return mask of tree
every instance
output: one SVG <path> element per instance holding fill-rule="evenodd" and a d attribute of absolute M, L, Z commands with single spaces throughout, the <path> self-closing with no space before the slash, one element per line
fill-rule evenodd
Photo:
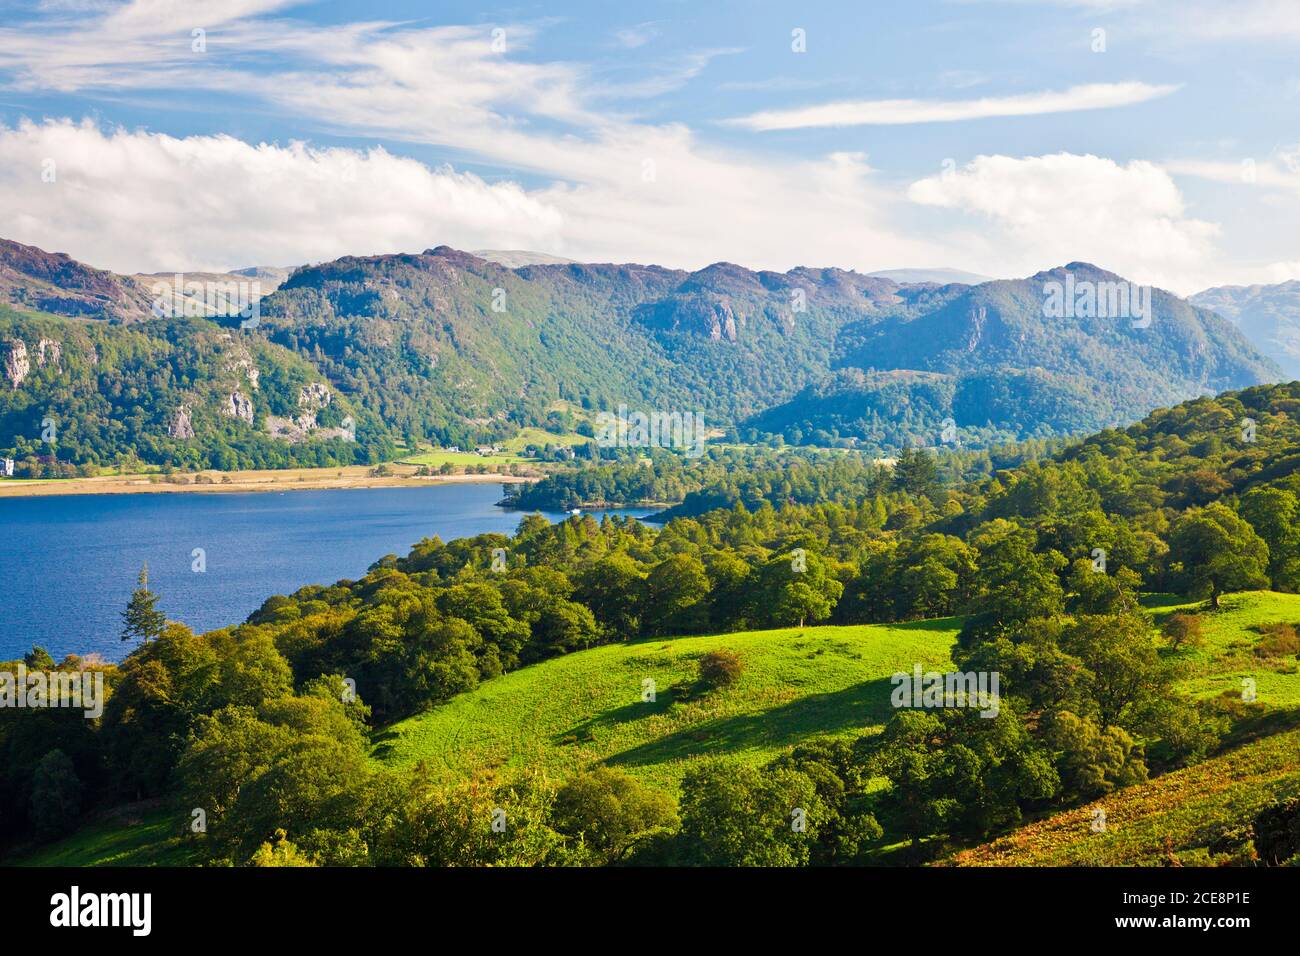
<path fill-rule="evenodd" d="M 1057 792 L 1060 780 L 1048 757 L 1037 748 L 1009 702 L 1003 698 L 997 715 L 988 719 L 971 707 L 930 711 L 904 710 L 894 716 L 879 735 L 861 738 L 857 745 L 866 773 L 887 777 L 892 786 L 879 796 L 878 808 L 884 822 L 911 838 L 914 850 L 922 837 L 941 833 L 981 838 L 996 829 L 1020 821 L 1022 804 L 1045 800 Z"/>
<path fill-rule="evenodd" d="M 822 805 L 810 861 L 814 865 L 842 865 L 857 862 L 868 846 L 884 834 L 871 809 L 870 779 L 862 774 L 851 744 L 843 740 L 819 740 L 799 745 L 774 760 L 766 767 L 768 772 L 781 769 L 796 770 L 811 780 Z"/>
<path fill-rule="evenodd" d="M 1163 624 L 1163 632 L 1169 641 L 1171 649 L 1177 650 L 1186 647 L 1197 647 L 1204 643 L 1201 620 L 1198 616 L 1179 612 L 1170 615 Z"/>
<path fill-rule="evenodd" d="M 138 584 L 127 607 L 122 613 L 124 627 L 121 636 L 122 641 L 126 641 L 137 638 L 146 643 L 151 639 L 161 635 L 167 622 L 164 614 L 156 609 L 158 596 L 148 589 L 148 570 L 147 562 L 143 565 L 138 578 Z"/>
<path fill-rule="evenodd" d="M 273 838 L 274 842 L 268 841 L 263 843 L 249 859 L 249 865 L 260 868 L 269 867 L 313 867 L 317 865 L 310 857 L 291 841 L 287 839 L 284 829 L 276 830 Z"/>
<path fill-rule="evenodd" d="M 1112 614 L 1136 611 L 1139 607 L 1138 590 L 1141 585 L 1141 577 L 1130 568 L 1120 567 L 1112 575 L 1095 569 L 1090 559 L 1077 559 L 1072 566 L 1067 585 L 1073 596 L 1068 605 L 1071 611 L 1082 614 Z"/>
<path fill-rule="evenodd" d="M 610 863 L 624 857 L 636 843 L 653 831 L 674 827 L 677 821 L 675 805 L 668 795 L 641 784 L 624 772 L 608 767 L 598 766 L 571 779 L 558 790 L 552 809 L 552 824 L 557 831 L 571 837 L 578 837 Z"/>
<path fill-rule="evenodd" d="M 1068 711 L 1059 711 L 1047 720 L 1045 738 L 1056 754 L 1056 766 L 1061 778 L 1063 793 L 1086 798 L 1094 798 L 1115 789 L 1143 782 L 1147 779 L 1147 769 L 1143 759 L 1143 750 L 1126 731 L 1118 727 L 1101 728 L 1091 719 L 1078 716 Z"/>
<path fill-rule="evenodd" d="M 574 601 L 560 600 L 546 608 L 533 626 L 534 645 L 532 649 L 533 654 L 545 654 L 564 653 L 589 647 L 599 638 L 599 629 L 595 618 L 588 608 Z"/>
<path fill-rule="evenodd" d="M 893 468 L 893 479 L 895 487 L 913 496 L 923 496 L 932 500 L 937 496 L 941 487 L 938 470 L 934 457 L 926 451 L 907 448 L 900 453 Z"/>
<path fill-rule="evenodd" d="M 970 590 L 976 571 L 976 552 L 957 538 L 938 534 L 929 534 L 901 545 L 896 553 L 888 584 L 888 592 L 893 598 L 896 620 L 908 620 L 955 613 L 970 596 Z"/>
<path fill-rule="evenodd" d="M 776 626 L 804 626 L 806 621 L 817 622 L 829 617 L 843 593 L 844 587 L 833 575 L 831 567 L 821 556 L 804 551 L 796 570 L 795 558 L 790 554 L 778 555 L 758 569 L 756 586 L 752 592 L 753 604 L 751 617 L 757 621 L 765 621 Z"/>
<path fill-rule="evenodd" d="M 1252 825 L 1255 848 L 1266 865 L 1276 866 L 1293 864 L 1300 853 L 1300 798 L 1290 797 L 1266 807 L 1257 815 Z"/>
<path fill-rule="evenodd" d="M 614 640 L 626 640 L 636 636 L 640 627 L 639 615 L 644 577 L 637 563 L 627 555 L 620 553 L 600 559 L 582 571 L 576 579 L 575 598 L 588 607 L 593 613 L 607 639 Z"/>
<path fill-rule="evenodd" d="M 799 771 L 788 769 L 761 769 L 716 759 L 688 770 L 682 783 L 680 846 L 683 862 L 692 865 L 717 866 L 784 866 L 807 865 L 826 813 L 813 781 Z"/>
<path fill-rule="evenodd" d="M 1175 522 L 1169 540 L 1169 556 L 1175 581 L 1181 592 L 1195 598 L 1209 597 L 1211 608 L 1219 608 L 1219 596 L 1225 592 L 1268 587 L 1269 548 L 1247 521 L 1223 504 L 1217 503 L 1188 511 Z"/>
<path fill-rule="evenodd" d="M 502 666 L 509 669 L 517 666 L 520 654 L 531 634 L 528 625 L 511 617 L 498 590 L 489 584 L 470 582 L 446 587 L 437 594 L 437 607 L 447 616 L 461 619 L 469 623 L 486 643 L 496 646 Z"/>
<path fill-rule="evenodd" d="M 37 832 L 44 838 L 51 838 L 70 831 L 78 820 L 82 796 L 82 785 L 71 760 L 62 750 L 55 749 L 48 752 L 36 766 L 33 773 L 30 806 L 30 817 Z"/>
<path fill-rule="evenodd" d="M 55 662 L 52 657 L 44 647 L 37 645 L 33 645 L 32 650 L 22 659 L 29 670 L 54 670 Z"/>
<path fill-rule="evenodd" d="M 703 565 L 696 557 L 676 553 L 654 566 L 646 579 L 645 592 L 645 611 L 642 616 L 643 626 L 648 635 L 661 635 L 675 632 L 688 633 L 701 630 L 707 622 L 707 599 L 711 584 Z"/>
<path fill-rule="evenodd" d="M 1268 546 L 1270 558 L 1269 571 L 1274 589 L 1291 592 L 1300 591 L 1300 500 L 1292 491 L 1276 488 L 1255 488 L 1241 499 L 1240 513 Z"/>
<path fill-rule="evenodd" d="M 972 542 L 979 551 L 979 567 L 976 580 L 983 593 L 974 602 L 974 613 L 966 622 L 960 636 L 963 645 L 969 647 L 982 641 L 1017 633 L 1029 620 L 1058 618 L 1064 612 L 1064 595 L 1058 573 L 1066 563 L 1064 557 L 1054 550 L 1041 554 L 1034 551 L 1035 533 L 999 519 L 972 534 Z"/>
<path fill-rule="evenodd" d="M 1153 629 L 1141 612 L 1113 615 L 1084 615 L 1065 630 L 1062 639 L 1063 649 L 1081 660 L 1089 675 L 1089 692 L 1096 704 L 1101 726 L 1107 728 L 1123 718 L 1127 711 L 1161 692 L 1162 676 Z"/>

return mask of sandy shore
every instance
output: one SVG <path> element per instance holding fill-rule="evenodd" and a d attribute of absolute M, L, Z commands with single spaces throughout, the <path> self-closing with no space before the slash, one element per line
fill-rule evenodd
<path fill-rule="evenodd" d="M 382 477 L 372 476 L 370 466 L 354 466 L 314 469 L 310 468 L 225 472 L 211 471 L 173 476 L 169 479 L 159 475 L 105 476 L 90 478 L 34 480 L 0 480 L 0 497 L 31 497 L 61 495 L 164 493 L 220 493 L 392 487 L 417 487 L 448 483 L 519 483 L 531 479 L 501 474 L 464 474 L 416 478 L 416 466 L 389 464 L 390 476 Z"/>

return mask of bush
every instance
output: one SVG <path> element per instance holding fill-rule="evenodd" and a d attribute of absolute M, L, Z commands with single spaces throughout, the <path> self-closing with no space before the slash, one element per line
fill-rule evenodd
<path fill-rule="evenodd" d="M 732 685 L 738 681 L 743 670 L 743 665 L 739 657 L 732 651 L 723 649 L 706 653 L 699 661 L 699 682 L 707 691 Z"/>
<path fill-rule="evenodd" d="M 1204 641 L 1201 621 L 1199 616 L 1179 612 L 1171 615 L 1165 622 L 1163 628 L 1163 633 L 1169 641 L 1172 648 L 1177 649 L 1184 647 L 1199 647 Z"/>
<path fill-rule="evenodd" d="M 1253 824 L 1255 849 L 1264 865 L 1278 866 L 1286 864 L 1290 859 L 1300 853 L 1300 798 L 1292 797 L 1264 808 L 1256 817 Z"/>
<path fill-rule="evenodd" d="M 1279 658 L 1300 655 L 1300 636 L 1293 625 L 1281 623 L 1273 623 L 1259 628 L 1263 638 L 1254 650 L 1256 655 L 1263 658 Z"/>

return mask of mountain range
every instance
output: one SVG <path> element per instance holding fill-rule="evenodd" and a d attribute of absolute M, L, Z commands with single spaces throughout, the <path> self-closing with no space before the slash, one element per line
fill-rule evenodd
<path fill-rule="evenodd" d="M 1072 306 L 1054 314 L 1044 292 L 1053 282 L 1071 288 L 1128 286 L 1121 277 L 1079 262 L 1024 279 L 981 282 L 908 282 L 833 268 L 754 271 L 722 261 L 693 272 L 651 265 L 578 263 L 517 251 L 478 255 L 440 246 L 418 254 L 349 257 L 295 269 L 183 275 L 187 289 L 201 297 L 207 284 L 258 280 L 257 319 L 193 309 L 191 316 L 156 315 L 156 284 L 174 285 L 174 275 L 123 276 L 91 268 L 67 257 L 0 239 L 0 451 L 20 457 L 49 453 L 38 441 L 45 415 L 67 421 L 57 458 L 75 463 L 102 462 L 132 450 L 149 462 L 219 466 L 382 459 L 399 437 L 465 446 L 506 436 L 527 424 L 569 428 L 619 404 L 646 411 L 693 411 L 736 438 L 887 448 L 936 443 L 954 428 L 966 445 L 1081 431 L 1138 418 L 1151 409 L 1194 396 L 1276 380 L 1283 374 L 1231 321 L 1165 292 L 1148 290 L 1149 322 Z"/>
<path fill-rule="evenodd" d="M 1228 286 L 1211 288 L 1192 296 L 1189 301 L 1196 305 L 1213 311 L 1235 323 L 1246 337 L 1264 353 L 1277 362 L 1289 379 L 1300 379 L 1300 279 L 1272 285 Z"/>

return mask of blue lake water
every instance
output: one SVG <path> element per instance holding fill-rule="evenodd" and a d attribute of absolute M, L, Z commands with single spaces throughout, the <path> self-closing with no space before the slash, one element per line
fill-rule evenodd
<path fill-rule="evenodd" d="M 502 485 L 465 483 L 421 487 L 222 494 L 214 493 L 64 496 L 0 500 L 0 660 L 15 659 L 38 643 L 59 660 L 66 654 L 97 652 L 109 659 L 120 659 L 130 647 L 120 641 L 121 618 L 142 564 L 148 561 L 151 589 L 160 595 L 159 607 L 170 619 L 183 621 L 197 632 L 241 622 L 270 595 L 290 593 L 304 585 L 361 577 L 373 562 L 390 553 L 404 556 L 420 538 L 438 535 L 444 540 L 490 532 L 513 533 L 523 514 L 494 507 L 502 496 Z M 206 572 L 194 573 L 191 554 L 197 547 L 205 550 Z"/>

